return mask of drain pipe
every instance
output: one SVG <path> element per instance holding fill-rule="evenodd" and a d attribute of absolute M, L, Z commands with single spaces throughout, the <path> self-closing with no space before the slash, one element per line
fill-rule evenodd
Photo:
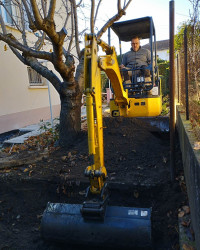
<path fill-rule="evenodd" d="M 170 14 L 169 18 L 170 28 L 170 167 L 171 181 L 175 180 L 174 179 L 175 165 L 175 76 L 174 49 L 174 4 L 174 0 L 171 0 L 170 3 Z"/>
<path fill-rule="evenodd" d="M 52 106 L 51 99 L 50 86 L 49 82 L 47 79 L 48 88 L 48 92 L 49 100 L 50 108 L 51 120 L 51 124 L 53 130 L 53 117 Z"/>
<path fill-rule="evenodd" d="M 52 108 L 51 97 L 50 86 L 48 78 L 47 81 L 48 90 L 49 104 L 50 108 L 51 122 L 51 126 L 53 130 L 53 115 Z M 46 68 L 47 66 L 47 61 L 45 61 L 46 63 Z"/>

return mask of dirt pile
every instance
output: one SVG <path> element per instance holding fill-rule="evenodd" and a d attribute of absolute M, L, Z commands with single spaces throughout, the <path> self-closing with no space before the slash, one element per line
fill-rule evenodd
<path fill-rule="evenodd" d="M 178 228 L 178 220 L 177 218 L 178 210 L 182 205 L 187 204 L 186 192 L 182 172 L 181 154 L 177 143 L 176 150 L 176 179 L 172 184 L 170 180 L 169 155 L 169 134 L 162 132 L 139 119 L 132 118 L 112 118 L 106 117 L 104 120 L 104 127 L 105 163 L 108 173 L 108 180 L 110 191 L 110 205 L 141 207 L 152 207 L 152 227 L 153 249 L 179 249 Z M 40 223 L 42 214 L 48 201 L 55 202 L 82 203 L 84 199 L 85 190 L 88 185 L 88 179 L 83 176 L 84 169 L 89 165 L 88 157 L 87 136 L 87 131 L 82 131 L 77 139 L 66 149 L 59 148 L 51 154 L 47 154 L 38 162 L 31 164 L 25 164 L 16 167 L 1 169 L 0 174 L 1 187 L 0 190 L 0 249 L 66 249 L 66 246 L 57 245 L 44 242 L 40 236 Z M 78 249 L 73 247 L 67 249 Z"/>

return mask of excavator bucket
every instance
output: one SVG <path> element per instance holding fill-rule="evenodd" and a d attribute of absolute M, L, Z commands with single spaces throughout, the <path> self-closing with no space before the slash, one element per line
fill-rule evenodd
<path fill-rule="evenodd" d="M 77 245 L 84 246 L 84 245 L 108 248 L 108 247 L 122 249 L 134 248 L 148 249 L 151 245 L 151 208 L 141 208 L 112 206 L 106 206 L 105 215 L 102 220 L 98 219 L 85 219 L 80 212 L 83 205 L 77 204 L 48 203 L 43 215 L 41 226 L 42 237 L 47 240 L 54 241 L 64 242 L 71 245 Z"/>

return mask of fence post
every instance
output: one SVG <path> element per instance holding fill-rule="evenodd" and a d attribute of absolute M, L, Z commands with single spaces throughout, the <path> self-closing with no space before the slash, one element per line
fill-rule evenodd
<path fill-rule="evenodd" d="M 177 89 L 178 93 L 177 100 L 178 98 L 178 103 L 180 103 L 180 87 L 179 74 L 179 56 L 177 53 Z"/>
<path fill-rule="evenodd" d="M 174 0 L 171 0 L 170 3 L 170 17 L 169 15 L 170 21 L 169 19 L 170 27 L 170 165 L 171 181 L 175 180 L 174 179 L 175 165 L 175 67 L 174 48 L 174 23 L 175 25 L 174 16 Z"/>
<path fill-rule="evenodd" d="M 189 104 L 188 89 L 188 65 L 187 50 L 187 27 L 185 27 L 184 32 L 184 49 L 185 65 L 185 87 L 186 101 L 185 99 L 186 103 L 186 120 L 189 120 Z"/>

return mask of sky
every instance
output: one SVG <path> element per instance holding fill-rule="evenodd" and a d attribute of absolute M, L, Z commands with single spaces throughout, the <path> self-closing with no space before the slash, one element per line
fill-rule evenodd
<path fill-rule="evenodd" d="M 132 1 L 128 8 L 127 7 L 126 15 L 119 20 L 122 21 L 149 16 L 153 16 L 154 25 L 155 25 L 157 41 L 162 40 L 169 39 L 169 0 L 132 0 Z M 183 22 L 188 20 L 190 16 L 189 10 L 192 10 L 192 6 L 189 0 L 174 0 L 175 12 L 175 32 L 177 31 L 177 27 Z M 113 15 L 117 13 L 117 0 L 103 0 L 101 6 L 99 10 L 99 19 L 107 20 Z M 111 45 L 118 46 L 118 40 L 116 45 L 116 39 L 115 35 L 111 33 Z M 107 43 L 107 33 L 102 37 Z M 124 45 L 130 47 L 130 42 L 129 45 Z"/>

